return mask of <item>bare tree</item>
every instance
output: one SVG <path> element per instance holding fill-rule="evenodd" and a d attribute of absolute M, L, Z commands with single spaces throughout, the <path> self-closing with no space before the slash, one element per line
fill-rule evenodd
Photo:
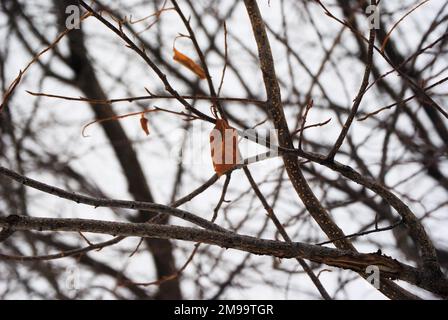
<path fill-rule="evenodd" d="M 213 299 L 230 297 L 327 299 L 385 297 L 392 299 L 448 298 L 448 250 L 445 232 L 448 187 L 447 168 L 448 116 L 446 107 L 448 4 L 434 1 L 320 1 L 192 0 L 96 1 L 91 5 L 81 0 L 37 1 L 2 0 L 0 15 L 2 103 L 0 107 L 0 192 L 3 200 L 0 204 L 0 296 L 8 300 L 15 297 L 71 299 L 107 298 L 122 299 Z M 231 141 L 221 134 L 230 131 Z M 230 155 L 230 162 L 219 162 Z"/>

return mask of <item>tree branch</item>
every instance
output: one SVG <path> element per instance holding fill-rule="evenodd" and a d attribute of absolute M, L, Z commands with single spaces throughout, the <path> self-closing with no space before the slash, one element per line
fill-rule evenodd
<path fill-rule="evenodd" d="M 427 280 L 419 270 L 384 255 L 377 253 L 364 254 L 351 251 L 335 249 L 297 242 L 288 243 L 279 241 L 262 239 L 241 235 L 186 227 L 141 223 L 131 223 L 115 222 L 87 219 L 41 218 L 12 215 L 7 217 L 0 217 L 0 227 L 8 227 L 16 231 L 41 231 L 89 232 L 124 237 L 136 236 L 163 239 L 173 239 L 197 242 L 215 245 L 225 248 L 230 248 L 248 252 L 259 255 L 268 255 L 280 258 L 301 258 L 335 267 L 352 270 L 363 274 L 367 267 L 373 265 L 378 267 L 383 279 L 400 279 L 416 285 L 422 285 L 426 289 L 442 296 L 448 296 L 448 280 L 433 282 Z"/>

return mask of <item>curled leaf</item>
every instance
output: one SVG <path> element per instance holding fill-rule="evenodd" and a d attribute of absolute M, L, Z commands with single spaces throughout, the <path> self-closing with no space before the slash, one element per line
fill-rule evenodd
<path fill-rule="evenodd" d="M 235 128 L 230 127 L 226 120 L 221 119 L 217 119 L 216 124 L 210 135 L 211 155 L 214 169 L 218 176 L 220 176 L 233 169 L 242 162 L 239 152 L 238 145 L 238 134 Z"/>
<path fill-rule="evenodd" d="M 202 67 L 195 62 L 190 58 L 177 50 L 173 47 L 174 54 L 173 59 L 181 64 L 190 70 L 194 73 L 201 79 L 205 79 L 206 77 L 205 73 Z"/>
<path fill-rule="evenodd" d="M 148 120 L 145 116 L 144 113 L 141 113 L 140 123 L 142 130 L 147 134 L 145 135 L 149 135 L 150 131 L 149 130 Z"/>

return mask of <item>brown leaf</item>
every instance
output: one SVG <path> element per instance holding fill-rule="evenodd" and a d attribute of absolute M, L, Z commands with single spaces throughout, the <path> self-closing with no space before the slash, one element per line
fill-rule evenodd
<path fill-rule="evenodd" d="M 241 159 L 238 148 L 238 132 L 233 128 L 223 119 L 217 119 L 215 127 L 210 134 L 211 156 L 215 172 L 220 176 L 233 169 L 239 164 L 241 163 Z"/>
<path fill-rule="evenodd" d="M 201 79 L 205 79 L 206 77 L 205 73 L 202 67 L 200 66 L 190 58 L 187 56 L 183 54 L 174 48 L 173 47 L 174 53 L 173 59 L 181 64 L 186 67 L 193 72 Z"/>
<path fill-rule="evenodd" d="M 143 112 L 141 115 L 140 122 L 140 123 L 142 130 L 147 134 L 145 135 L 149 135 L 150 131 L 149 130 L 148 120 L 145 116 Z"/>

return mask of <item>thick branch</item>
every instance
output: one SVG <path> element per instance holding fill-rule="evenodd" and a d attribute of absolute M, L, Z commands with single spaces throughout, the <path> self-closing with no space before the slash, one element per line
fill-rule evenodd
<path fill-rule="evenodd" d="M 271 49 L 267 35 L 265 25 L 256 1 L 254 0 L 244 0 L 245 4 L 250 20 L 257 45 L 259 58 L 267 96 L 267 106 L 275 126 L 278 131 L 278 139 L 281 148 L 293 149 L 293 145 L 284 113 L 282 104 L 279 84 L 277 80 L 275 68 Z M 295 189 L 308 211 L 321 228 L 330 239 L 344 239 L 334 242 L 337 248 L 356 251 L 352 244 L 345 237 L 344 233 L 331 218 L 329 214 L 317 198 L 308 184 L 301 170 L 297 157 L 288 154 L 284 154 L 283 159 L 289 177 Z M 402 298 L 407 299 L 412 298 L 410 294 L 393 283 L 384 281 L 380 290 L 390 298 Z"/>
<path fill-rule="evenodd" d="M 147 202 L 138 201 L 118 200 L 95 198 L 78 194 L 61 189 L 38 181 L 21 175 L 15 172 L 0 166 L 0 174 L 10 178 L 25 185 L 44 192 L 50 194 L 72 201 L 96 207 L 109 207 L 130 209 L 150 212 L 156 214 L 166 214 L 171 215 L 205 228 L 220 232 L 231 232 L 223 228 L 200 217 L 183 210 L 170 207 L 164 205 Z"/>
<path fill-rule="evenodd" d="M 0 227 L 10 228 L 16 231 L 30 230 L 42 231 L 88 232 L 126 237 L 132 236 L 165 239 L 174 239 L 205 243 L 222 247 L 240 250 L 260 255 L 268 255 L 283 258 L 300 258 L 340 268 L 352 270 L 363 274 L 368 266 L 376 265 L 379 269 L 384 282 L 386 278 L 395 279 L 400 279 L 420 286 L 442 296 L 448 296 L 448 281 L 428 281 L 419 270 L 379 253 L 363 254 L 351 251 L 335 249 L 297 242 L 288 243 L 279 241 L 261 239 L 232 233 L 225 233 L 194 228 L 143 223 L 127 223 L 85 219 L 43 218 L 12 215 L 7 217 L 0 217 Z"/>

